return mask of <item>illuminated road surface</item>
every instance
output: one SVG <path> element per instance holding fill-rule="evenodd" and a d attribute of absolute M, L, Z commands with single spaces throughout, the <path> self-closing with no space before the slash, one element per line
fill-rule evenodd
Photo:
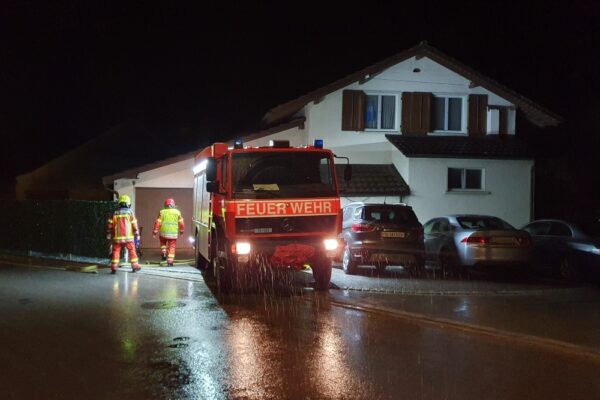
<path fill-rule="evenodd" d="M 345 309 L 329 304 L 327 294 L 316 296 L 309 290 L 300 295 L 250 296 L 232 296 L 218 301 L 204 283 L 122 272 L 112 276 L 103 271 L 93 274 L 0 266 L 0 398 L 5 399 L 375 399 L 584 399 L 600 398 L 600 365 L 597 360 L 584 359 L 443 328 L 414 324 L 384 316 Z"/>

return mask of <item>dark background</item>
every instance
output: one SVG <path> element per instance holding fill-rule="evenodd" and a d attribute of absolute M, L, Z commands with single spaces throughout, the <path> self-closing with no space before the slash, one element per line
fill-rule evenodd
<path fill-rule="evenodd" d="M 198 145 L 258 129 L 261 115 L 272 107 L 427 40 L 433 46 L 565 118 L 560 128 L 540 130 L 528 124 L 520 114 L 517 134 L 531 141 L 539 151 L 536 175 L 536 216 L 559 216 L 589 222 L 600 218 L 600 181 L 595 159 L 600 155 L 600 98 L 598 94 L 600 1 L 541 2 L 537 3 L 489 1 L 461 6 L 455 2 L 437 3 L 429 1 L 368 2 L 362 5 L 300 2 L 291 3 L 225 2 L 210 6 L 202 2 L 152 5 L 148 2 L 13 1 L 1 0 L 0 5 L 0 131 L 3 149 L 0 168 L 1 196 L 12 197 L 15 176 L 27 172 L 129 119 L 141 119 L 165 126 L 165 137 L 196 136 Z"/>

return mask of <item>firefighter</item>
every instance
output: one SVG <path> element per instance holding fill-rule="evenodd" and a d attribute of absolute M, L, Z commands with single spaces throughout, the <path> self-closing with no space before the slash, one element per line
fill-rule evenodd
<path fill-rule="evenodd" d="M 137 221 L 133 212 L 130 207 L 130 198 L 126 195 L 121 195 L 118 200 L 118 208 L 111 216 L 108 221 L 107 232 L 107 239 L 112 240 L 111 274 L 115 274 L 119 264 L 122 246 L 127 248 L 133 272 L 140 271 L 134 240 L 139 240 L 139 230 L 137 225 Z"/>
<path fill-rule="evenodd" d="M 178 235 L 183 235 L 184 231 L 184 221 L 180 212 L 176 207 L 174 199 L 170 198 L 165 200 L 164 207 L 159 213 L 155 222 L 153 233 L 153 238 L 159 233 L 162 256 L 162 261 L 166 260 L 168 266 L 172 266 L 174 261 L 176 246 L 176 242 Z"/>

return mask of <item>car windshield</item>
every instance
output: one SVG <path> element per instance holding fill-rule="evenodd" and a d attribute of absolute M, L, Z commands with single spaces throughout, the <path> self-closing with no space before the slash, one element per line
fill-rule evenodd
<path fill-rule="evenodd" d="M 337 195 L 333 174 L 333 163 L 328 153 L 311 151 L 300 152 L 267 152 L 262 151 L 246 153 L 234 153 L 232 157 L 232 185 L 234 198 L 251 198 L 328 197 Z"/>
<path fill-rule="evenodd" d="M 415 223 L 417 219 L 414 213 L 410 208 L 398 207 L 365 207 L 363 213 L 362 218 L 367 221 L 390 222 L 400 224 Z"/>
<path fill-rule="evenodd" d="M 461 217 L 457 217 L 457 221 L 463 229 L 486 230 L 507 230 L 516 229 L 509 224 L 501 219 L 496 217 L 474 216 L 463 216 Z"/>

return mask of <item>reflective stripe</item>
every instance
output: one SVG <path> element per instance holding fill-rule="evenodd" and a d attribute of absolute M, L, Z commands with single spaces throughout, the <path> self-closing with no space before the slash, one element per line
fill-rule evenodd
<path fill-rule="evenodd" d="M 132 263 L 136 263 L 138 262 L 138 258 L 131 258 L 130 261 Z"/>

